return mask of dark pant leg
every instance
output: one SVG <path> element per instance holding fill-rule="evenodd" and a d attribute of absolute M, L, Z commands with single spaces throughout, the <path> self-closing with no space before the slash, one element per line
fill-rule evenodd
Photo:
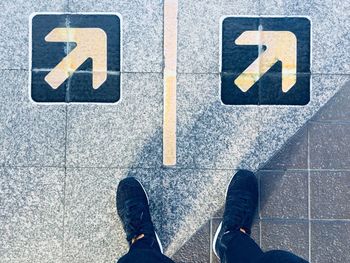
<path fill-rule="evenodd" d="M 265 253 L 264 254 L 257 262 L 258 263 L 308 263 L 305 260 L 291 253 L 285 251 L 277 250 L 272 250 L 274 251 L 269 251 Z"/>
<path fill-rule="evenodd" d="M 141 239 L 131 246 L 131 247 L 128 253 L 121 258 L 118 262 L 119 263 L 174 263 L 173 261 L 161 253 L 157 248 L 152 246 L 148 239 Z"/>
<path fill-rule="evenodd" d="M 224 235 L 221 241 L 221 247 L 219 252 L 221 260 L 221 263 L 308 263 L 305 260 L 291 253 L 285 251 L 277 250 L 271 251 L 264 253 L 251 237 L 245 234 L 240 231 L 236 231 Z"/>
<path fill-rule="evenodd" d="M 238 231 L 233 231 L 223 235 L 220 243 L 218 252 L 222 263 L 256 263 L 257 259 L 261 258 L 264 254 L 260 248 L 251 237 L 246 234 L 242 233 L 241 231 L 237 230 Z"/>

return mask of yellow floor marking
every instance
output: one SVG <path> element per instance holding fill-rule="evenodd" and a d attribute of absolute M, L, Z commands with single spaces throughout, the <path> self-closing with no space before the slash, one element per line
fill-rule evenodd
<path fill-rule="evenodd" d="M 177 53 L 177 22 L 178 0 L 165 0 L 164 5 L 164 58 L 165 62 L 164 73 L 164 102 L 163 125 L 163 165 L 176 165 L 176 75 Z"/>
<path fill-rule="evenodd" d="M 295 35 L 289 31 L 245 31 L 236 39 L 235 43 L 238 45 L 263 45 L 268 48 L 238 77 L 234 82 L 243 92 L 247 92 L 277 61 L 282 61 L 282 92 L 288 92 L 293 87 L 296 82 L 297 64 L 297 40 Z"/>
<path fill-rule="evenodd" d="M 107 37 L 105 31 L 99 28 L 55 28 L 44 38 L 48 42 L 74 42 L 78 45 L 45 77 L 45 81 L 55 90 L 84 63 L 88 58 L 92 58 L 93 64 L 93 88 L 97 89 L 107 80 Z"/>

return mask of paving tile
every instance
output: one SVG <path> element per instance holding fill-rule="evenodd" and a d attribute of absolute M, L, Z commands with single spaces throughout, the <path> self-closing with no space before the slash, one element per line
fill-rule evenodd
<path fill-rule="evenodd" d="M 67 5 L 67 1 L 57 0 L 50 1 L 38 0 L 29 1 L 17 0 L 9 2 L 2 1 L 0 4 L 0 10 L 2 10 L 2 14 L 0 18 L 0 29 L 2 33 L 0 37 L 0 69 L 29 69 L 28 57 L 29 45 L 29 21 L 30 15 L 34 12 L 63 12 Z"/>
<path fill-rule="evenodd" d="M 350 26 L 349 19 L 350 10 L 348 2 L 344 2 L 334 5 L 332 0 L 323 1 L 317 0 L 310 1 L 304 0 L 293 1 L 281 0 L 268 0 L 261 2 L 261 7 L 260 14 L 263 15 L 272 15 L 271 14 L 283 16 L 306 16 L 310 18 L 312 23 L 312 72 L 323 73 L 349 73 L 349 67 L 348 63 L 349 59 L 349 48 L 350 38 L 348 34 L 349 28 Z"/>
<path fill-rule="evenodd" d="M 231 1 L 225 1 L 221 4 L 214 0 L 199 1 L 187 1 L 179 0 L 178 23 L 178 71 L 182 73 L 218 73 L 220 66 L 220 24 L 221 18 L 227 15 L 235 15 L 258 14 L 258 2 L 254 0 L 233 2 Z"/>
<path fill-rule="evenodd" d="M 209 221 L 203 225 L 198 230 L 179 250 L 172 256 L 172 260 L 173 260 L 177 263 L 209 263 L 210 261 L 210 221 Z"/>
<path fill-rule="evenodd" d="M 313 121 L 326 122 L 346 122 L 350 121 L 350 106 L 348 98 L 350 97 L 350 84 L 348 81 L 341 90 L 327 102 L 325 106 L 312 118 Z"/>
<path fill-rule="evenodd" d="M 162 114 L 162 76 L 159 74 L 131 74 L 122 74 L 122 90 L 121 100 L 117 103 L 109 105 L 94 105 L 88 104 L 68 105 L 68 114 L 67 162 L 69 166 L 88 167 L 96 166 L 99 167 L 108 167 L 153 166 L 161 166 Z"/>
<path fill-rule="evenodd" d="M 257 220 L 253 223 L 252 229 L 252 233 L 251 236 L 258 245 L 260 245 L 260 222 L 261 221 Z M 213 246 L 213 240 L 215 236 L 216 231 L 222 221 L 222 218 L 212 218 L 211 223 L 211 250 Z M 212 250 L 211 253 L 211 263 L 219 263 L 220 261 L 216 256 L 214 252 Z"/>
<path fill-rule="evenodd" d="M 289 221 L 285 220 L 277 221 L 263 220 L 261 223 L 261 246 L 264 251 L 277 250 L 284 250 L 289 251 L 304 259 L 308 260 L 309 256 L 309 225 L 308 221 Z"/>
<path fill-rule="evenodd" d="M 121 179 L 127 176 L 133 176 L 138 178 L 144 185 L 150 199 L 151 213 L 158 231 L 160 234 L 162 232 L 160 228 L 159 220 L 162 216 L 162 201 L 160 196 L 155 196 L 155 190 L 161 186 L 161 176 L 152 170 L 130 170 L 86 168 L 84 169 L 77 169 L 71 168 L 67 169 L 66 200 L 65 237 L 64 260 L 68 262 L 111 262 L 119 258 L 128 251 L 128 247 L 120 220 L 116 214 L 115 191 L 118 184 Z"/>
<path fill-rule="evenodd" d="M 65 230 L 67 233 L 65 237 L 64 258 L 66 262 L 93 261 L 105 262 L 109 257 L 110 261 L 127 252 L 127 243 L 123 238 L 125 237 L 122 226 L 117 217 L 115 207 L 115 190 L 117 185 L 123 174 L 114 170 L 82 169 L 67 169 L 67 175 L 66 198 L 66 207 Z M 96 255 L 97 248 L 101 251 Z"/>
<path fill-rule="evenodd" d="M 258 172 L 260 181 L 260 214 L 262 218 L 299 218 L 308 218 L 308 175 L 307 171 L 300 171 L 296 172 L 288 171 L 285 172 L 275 171 Z"/>
<path fill-rule="evenodd" d="M 227 168 L 231 169 L 242 168 L 247 168 L 252 169 L 257 166 L 258 160 L 258 156 L 254 154 L 250 155 L 250 151 L 256 151 L 259 149 L 253 147 L 259 131 L 260 119 L 259 109 L 246 106 L 238 107 L 223 105 L 220 100 L 219 89 L 219 76 L 216 74 L 204 75 L 206 74 L 179 74 L 178 80 L 177 117 L 178 121 L 177 136 L 179 141 L 186 142 L 190 146 L 177 154 L 184 159 L 188 156 L 193 156 L 196 167 L 203 168 Z"/>
<path fill-rule="evenodd" d="M 334 262 L 350 262 L 350 252 L 349 254 L 350 240 L 349 238 L 350 234 L 350 222 L 346 222 L 332 221 L 328 222 L 320 221 L 316 221 L 311 223 L 311 262 L 323 263 Z"/>
<path fill-rule="evenodd" d="M 61 262 L 62 255 L 63 229 L 63 197 L 64 169 L 58 168 L 0 168 L 0 203 L 1 207 L 0 214 L 0 261 L 8 263 L 31 262 Z"/>
<path fill-rule="evenodd" d="M 162 192 L 161 195 L 166 197 L 163 214 L 163 229 L 162 236 L 164 236 L 164 245 L 168 254 L 173 255 L 183 244 L 187 240 L 204 224 L 209 220 L 216 211 L 220 209 L 224 203 L 226 187 L 231 179 L 234 172 L 230 170 L 186 169 L 166 169 L 162 169 L 163 188 L 167 190 Z M 207 199 L 210 195 L 210 201 Z"/>
<path fill-rule="evenodd" d="M 262 169 L 271 170 L 277 170 L 300 169 L 307 169 L 308 153 L 308 146 L 307 127 L 303 127 L 291 138 L 287 141 L 280 151 L 279 151 L 264 165 Z"/>
<path fill-rule="evenodd" d="M 0 70 L 0 80 L 1 84 L 0 95 L 0 102 L 26 102 L 30 101 L 29 93 L 28 88 L 29 88 L 28 77 L 28 71 L 24 70 Z"/>
<path fill-rule="evenodd" d="M 260 106 L 259 109 L 261 116 L 259 135 L 255 142 L 261 147 L 258 154 L 260 161 L 260 170 L 271 157 L 272 153 L 275 153 L 282 148 L 286 141 L 292 136 L 324 105 L 325 105 L 330 98 L 347 83 L 350 77 L 343 75 L 314 75 L 312 78 L 312 87 L 311 100 L 309 104 L 302 107 L 296 106 L 292 107 L 288 106 Z"/>
<path fill-rule="evenodd" d="M 309 127 L 309 136 L 310 158 L 310 164 L 311 168 L 318 169 L 346 169 L 350 168 L 350 154 L 348 150 L 348 146 L 350 142 L 350 125 L 344 124 L 333 124 L 315 123 L 311 123 Z"/>
<path fill-rule="evenodd" d="M 14 103 L 10 102 L 2 102 L 0 106 L 0 145 L 2 145 L 0 152 L 0 164 L 8 166 L 63 166 L 65 162 L 65 134 L 66 112 L 64 105 L 34 105 L 31 103 Z"/>
<path fill-rule="evenodd" d="M 311 201 L 311 217 L 317 219 L 350 219 L 350 203 L 349 205 L 350 193 L 349 191 L 350 187 L 350 172 L 346 171 L 342 172 L 328 171 L 319 171 L 317 172 L 311 172 L 311 187 L 310 191 Z"/>
<path fill-rule="evenodd" d="M 125 0 L 112 2 L 107 0 L 100 1 L 88 0 L 87 1 L 71 0 L 69 3 L 69 10 L 72 12 L 104 12 L 119 13 L 121 17 L 122 35 L 122 72 L 162 72 L 163 62 L 163 2 L 158 0 L 144 1 L 129 1 Z"/>

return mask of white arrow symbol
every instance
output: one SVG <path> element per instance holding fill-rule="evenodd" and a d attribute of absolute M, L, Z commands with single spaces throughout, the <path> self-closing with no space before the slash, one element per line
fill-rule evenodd
<path fill-rule="evenodd" d="M 97 89 L 107 80 L 107 37 L 105 31 L 99 28 L 55 28 L 45 37 L 45 41 L 50 42 L 74 42 L 78 45 L 45 77 L 45 81 L 54 89 L 56 89 L 71 75 L 89 58 L 91 58 L 93 62 L 93 88 Z"/>
<path fill-rule="evenodd" d="M 282 91 L 286 93 L 293 87 L 296 82 L 297 54 L 297 40 L 295 35 L 289 31 L 245 31 L 236 39 L 235 43 L 238 45 L 264 45 L 267 49 L 249 66 L 245 70 L 234 82 L 243 92 L 247 92 L 277 61 L 282 61 Z"/>

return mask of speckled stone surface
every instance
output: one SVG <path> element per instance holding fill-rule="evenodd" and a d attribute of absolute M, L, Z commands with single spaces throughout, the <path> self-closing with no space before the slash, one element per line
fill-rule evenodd
<path fill-rule="evenodd" d="M 67 169 L 65 222 L 64 258 L 64 262 L 110 262 L 127 252 L 127 245 L 121 223 L 116 215 L 115 196 L 116 187 L 121 178 L 126 176 L 127 171 L 112 169 L 93 169 Z"/>
<path fill-rule="evenodd" d="M 263 172 L 259 172 L 260 184 L 260 216 L 263 218 L 301 218 L 308 219 L 308 173 L 304 171 L 297 172 L 291 171 L 284 172 L 272 171 L 267 171 Z"/>
<path fill-rule="evenodd" d="M 252 0 L 235 2 L 233 1 L 219 1 L 215 0 L 193 1 L 179 0 L 178 29 L 178 72 L 183 73 L 218 73 L 220 60 L 220 21 L 222 17 L 229 15 L 258 15 L 259 6 L 259 2 Z"/>
<path fill-rule="evenodd" d="M 205 263 L 210 262 L 211 247 L 210 243 L 210 239 L 211 239 L 210 235 L 211 225 L 209 221 L 203 225 L 191 238 L 191 239 L 186 242 L 184 246 L 183 246 L 171 257 L 175 262 L 182 263 Z"/>
<path fill-rule="evenodd" d="M 311 179 L 310 189 L 311 203 L 311 218 L 330 219 L 350 219 L 350 203 L 349 205 L 350 193 L 349 191 L 350 187 L 350 172 L 348 171 L 339 172 L 333 171 L 316 171 L 311 173 L 310 177 Z"/>
<path fill-rule="evenodd" d="M 29 69 L 29 64 L 28 60 L 29 56 L 29 19 L 31 14 L 35 12 L 63 12 L 67 10 L 68 0 L 54 0 L 50 1 L 40 0 L 33 0 L 29 1 L 21 0 L 14 0 L 12 1 L 1 1 L 0 6 L 1 13 L 0 20 L 0 29 L 1 33 L 0 38 L 0 69 Z"/>
<path fill-rule="evenodd" d="M 334 5 L 332 1 L 318 1 L 320 0 L 308 1 L 300 0 L 295 2 L 284 0 L 269 0 L 260 2 L 256 1 L 232 2 L 234 1 L 221 1 L 221 7 L 218 1 L 214 1 L 196 2 L 180 1 L 179 16 L 178 68 L 179 72 L 196 73 L 210 73 L 219 72 L 220 68 L 219 60 L 220 54 L 218 49 L 220 36 L 219 28 L 221 17 L 229 15 L 234 16 L 306 16 L 310 18 L 312 22 L 312 72 L 319 73 L 345 73 L 349 72 L 349 50 L 350 38 L 347 33 L 349 30 L 350 12 L 349 4 L 347 1 Z"/>
<path fill-rule="evenodd" d="M 44 105 L 34 105 L 30 103 L 23 103 L 7 101 L 0 104 L 0 146 L 0 164 L 10 166 L 63 166 L 65 155 L 65 128 L 66 112 L 64 106 Z"/>
<path fill-rule="evenodd" d="M 350 244 L 350 222 L 328 221 L 323 222 L 319 221 L 316 221 L 311 223 L 311 262 L 323 263 L 334 262 L 350 262 L 350 254 L 348 251 Z"/>
<path fill-rule="evenodd" d="M 106 12 L 119 13 L 122 21 L 122 72 L 162 72 L 163 66 L 163 1 L 159 0 L 139 1 L 131 1 L 125 0 L 117 1 L 101 0 L 103 1 L 86 0 L 82 1 L 78 0 L 69 0 L 69 12 Z"/>
<path fill-rule="evenodd" d="M 316 113 L 318 109 L 326 103 L 350 78 L 346 76 L 318 75 L 313 77 L 312 101 L 305 107 L 271 106 L 228 106 L 221 103 L 219 95 L 219 74 L 180 74 L 178 78 L 178 124 L 177 137 L 180 147 L 178 151 L 179 159 L 178 166 L 188 167 L 193 165 L 199 168 L 208 168 L 233 169 L 242 168 L 255 170 L 262 166 L 272 155 Z"/>
<path fill-rule="evenodd" d="M 319 111 L 317 113 L 312 119 L 312 121 L 318 122 L 337 123 L 343 122 L 345 123 L 350 121 L 350 105 L 348 99 L 350 96 L 350 85 L 348 84 L 342 88 L 342 90 L 332 97 L 326 105 Z"/>
<path fill-rule="evenodd" d="M 264 251 L 274 250 L 279 249 L 288 251 L 293 253 L 309 261 L 309 245 L 308 241 L 309 233 L 309 225 L 308 221 L 288 221 L 268 220 L 266 221 L 262 221 L 261 226 L 261 236 L 262 234 L 261 246 Z"/>
<path fill-rule="evenodd" d="M 275 153 L 275 155 L 266 163 L 262 169 L 267 170 L 275 170 L 298 169 L 308 169 L 308 131 L 307 127 L 303 127 L 291 138 L 285 144 L 280 152 Z"/>
<path fill-rule="evenodd" d="M 0 94 L 0 102 L 30 102 L 29 93 L 29 85 L 28 70 L 0 70 L 0 81 L 1 85 Z"/>
<path fill-rule="evenodd" d="M 350 124 L 345 123 L 339 124 L 315 123 L 311 123 L 309 131 L 310 145 L 310 162 L 311 168 L 317 169 L 318 168 L 325 169 L 329 168 L 338 169 L 350 169 L 350 154 L 348 148 L 350 141 Z"/>
<path fill-rule="evenodd" d="M 64 168 L 0 168 L 0 202 L 1 206 L 0 215 L 0 254 L 1 262 L 8 263 L 35 262 L 60 263 L 62 256 L 63 226 L 63 217 L 64 205 L 63 201 L 64 191 L 63 187 L 64 183 Z"/>
<path fill-rule="evenodd" d="M 162 100 L 162 78 L 160 74 L 122 74 L 122 99 L 118 103 L 110 105 L 68 105 L 67 166 L 90 167 L 122 167 L 139 166 L 148 167 L 161 166 L 162 159 L 161 154 Z"/>

